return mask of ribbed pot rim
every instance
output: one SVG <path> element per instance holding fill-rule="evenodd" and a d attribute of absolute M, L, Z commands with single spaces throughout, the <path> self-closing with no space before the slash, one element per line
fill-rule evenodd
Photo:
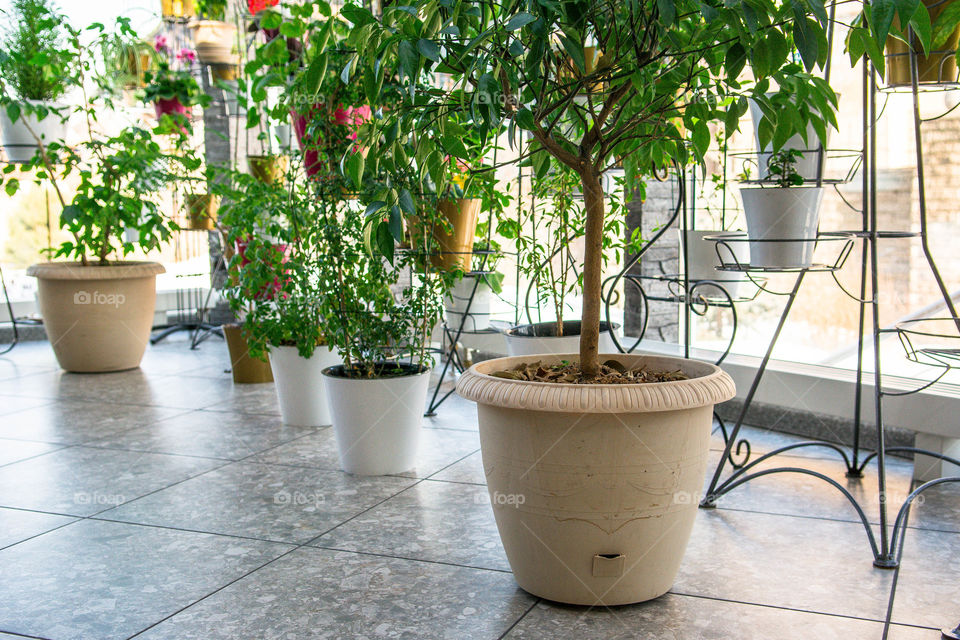
<path fill-rule="evenodd" d="M 539 360 L 549 365 L 563 360 L 574 361 L 579 360 L 579 354 L 562 354 L 558 355 L 515 356 L 485 361 L 475 364 L 462 375 L 457 385 L 457 392 L 464 398 L 481 404 L 505 408 L 551 412 L 616 413 L 641 413 L 690 409 L 713 405 L 735 397 L 735 384 L 728 374 L 715 365 L 703 361 L 648 354 L 622 354 L 610 355 L 631 368 L 645 362 L 652 368 L 671 370 L 680 369 L 692 377 L 687 380 L 629 385 L 611 384 L 581 385 L 518 381 L 494 377 L 488 373 L 508 369 L 521 363 Z"/>
<path fill-rule="evenodd" d="M 92 264 L 84 266 L 78 262 L 55 262 L 37 263 L 27 268 L 27 275 L 48 280 L 115 280 L 139 278 L 153 276 L 165 272 L 165 268 L 159 262 L 131 262 L 115 262 L 105 266 L 101 266 Z"/>

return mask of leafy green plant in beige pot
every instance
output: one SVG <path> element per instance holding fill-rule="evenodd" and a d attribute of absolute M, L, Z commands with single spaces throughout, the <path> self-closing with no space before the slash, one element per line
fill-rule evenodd
<path fill-rule="evenodd" d="M 381 17 L 350 1 L 340 13 L 355 25 L 347 43 L 357 56 L 343 70 L 343 80 L 361 82 L 373 96 L 382 77 L 400 78 L 403 103 L 364 127 L 359 140 L 369 148 L 365 164 L 387 174 L 371 215 L 374 238 L 396 227 L 389 212 L 415 210 L 422 194 L 442 192 L 441 170 L 447 157 L 463 157 L 462 129 L 490 136 L 506 135 L 522 158 L 549 155 L 578 175 L 584 200 L 584 258 L 581 265 L 583 298 L 579 353 L 502 358 L 475 365 L 458 380 L 459 394 L 478 403 L 483 461 L 501 540 L 518 584 L 531 593 L 550 600 L 587 605 L 617 605 L 655 598 L 670 589 L 691 532 L 707 460 L 712 406 L 735 395 L 731 378 L 711 364 L 677 358 L 599 353 L 604 228 L 607 216 L 603 176 L 622 158 L 628 192 L 652 170 L 702 161 L 711 140 L 712 121 L 736 122 L 748 109 L 748 97 L 764 102 L 771 83 L 806 74 L 826 59 L 827 14 L 822 0 L 801 3 L 631 2 L 600 0 L 572 3 L 529 3 L 495 0 L 474 13 L 426 0 L 385 7 Z M 391 178 L 408 171 L 423 178 L 408 191 L 419 196 L 406 203 L 391 191 Z M 782 117 L 773 124 L 785 140 L 807 126 L 803 119 Z M 593 43 L 604 54 L 588 74 L 583 43 Z M 748 60 L 752 65 L 752 79 L 740 76 Z M 568 56 L 580 74 L 564 72 Z M 802 65 L 791 57 L 795 43 Z"/>
<path fill-rule="evenodd" d="M 85 140 L 69 147 L 54 140 L 21 168 L 40 182 L 50 183 L 61 206 L 59 226 L 70 235 L 68 240 L 49 250 L 50 257 L 66 260 L 34 264 L 27 272 L 38 279 L 38 301 L 45 328 L 61 368 L 76 372 L 121 371 L 139 366 L 149 337 L 155 304 L 155 276 L 165 270 L 159 263 L 124 259 L 135 251 L 150 252 L 169 240 L 178 227 L 161 208 L 157 192 L 199 168 L 199 161 L 185 145 L 186 137 L 178 132 L 169 143 L 161 145 L 157 132 L 131 125 L 110 136 L 99 133 L 98 116 L 109 111 L 104 105 L 109 96 L 103 95 L 78 107 L 87 124 Z M 70 30 L 76 72 L 102 86 L 109 86 L 105 80 L 95 77 L 102 65 L 100 40 L 114 37 L 96 25 L 93 42 L 82 42 L 78 32 Z M 4 190 L 13 194 L 20 184 L 8 173 Z M 136 244 L 123 236 L 126 229 L 135 231 Z M 66 184 L 77 184 L 72 196 L 67 198 Z"/>

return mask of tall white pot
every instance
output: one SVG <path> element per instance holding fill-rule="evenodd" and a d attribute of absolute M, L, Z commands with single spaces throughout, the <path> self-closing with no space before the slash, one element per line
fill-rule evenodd
<path fill-rule="evenodd" d="M 703 239 L 708 236 L 738 235 L 715 230 L 686 230 L 686 243 L 683 242 L 683 231 L 679 230 L 681 255 L 686 250 L 686 262 L 688 278 L 691 283 L 702 280 L 711 280 L 719 283 L 732 299 L 737 299 L 742 293 L 745 276 L 741 273 L 717 270 L 724 263 L 746 265 L 750 263 L 750 243 L 733 241 L 724 243 Z M 725 298 L 724 293 L 715 285 L 702 285 L 696 289 L 695 294 L 713 298 Z"/>
<path fill-rule="evenodd" d="M 68 123 L 61 121 L 60 117 L 52 112 L 42 120 L 38 120 L 35 114 L 23 112 L 16 122 L 11 121 L 5 109 L 0 109 L 0 125 L 4 150 L 10 161 L 22 163 L 30 160 L 38 147 L 34 137 L 30 132 L 30 128 L 42 140 L 45 145 L 52 141 L 63 141 L 67 133 Z M 55 103 L 43 103 L 49 107 L 66 108 L 66 105 Z"/>
<path fill-rule="evenodd" d="M 802 152 L 795 165 L 795 171 L 808 181 L 813 181 L 817 179 L 818 169 L 820 140 L 814 128 L 809 123 L 806 128 L 807 143 L 805 143 L 800 135 L 796 134 L 787 140 L 782 149 L 787 150 L 794 149 Z M 772 153 L 772 143 L 763 148 L 760 147 L 758 131 L 759 124 L 763 116 L 762 110 L 754 100 L 749 100 L 750 110 L 755 136 L 755 142 L 758 153 L 758 171 L 760 180 L 766 180 L 768 176 L 768 163 Z M 824 146 L 826 150 L 833 127 L 827 124 L 827 140 Z M 824 150 L 824 160 L 826 155 Z"/>
<path fill-rule="evenodd" d="M 323 379 L 329 403 L 341 467 L 344 471 L 359 475 L 381 475 L 399 473 L 414 468 L 430 376 L 430 370 L 390 378 L 356 379 L 333 375 L 332 367 L 323 371 Z"/>
<path fill-rule="evenodd" d="M 513 326 L 504 333 L 509 356 L 525 356 L 545 354 L 579 353 L 580 331 L 580 320 L 564 322 L 564 335 L 559 337 L 555 335 L 555 322 L 547 322 Z M 620 351 L 609 334 L 607 322 L 601 322 L 599 345 L 599 354 L 614 354 Z M 618 339 L 622 338 L 621 325 L 613 323 Z"/>
<path fill-rule="evenodd" d="M 755 267 L 782 268 L 802 268 L 811 267 L 819 221 L 819 213 L 823 192 L 823 187 L 745 188 L 740 189 L 747 226 L 748 237 L 752 240 L 806 240 L 802 242 L 753 242 L 750 249 L 751 265 Z"/>
<path fill-rule="evenodd" d="M 517 584 L 529 593 L 554 601 L 582 605 L 619 605 L 653 599 L 669 590 L 677 574 L 695 519 L 708 458 L 713 405 L 732 398 L 736 390 L 729 376 L 712 364 L 670 357 L 624 354 L 616 358 L 627 367 L 645 366 L 655 370 L 683 370 L 691 380 L 633 385 L 573 385 L 506 380 L 490 374 L 514 367 L 525 359 L 512 357 L 478 363 L 461 376 L 456 389 L 462 397 L 477 402 L 483 464 L 498 530 Z M 577 358 L 574 353 L 545 359 L 549 362 Z"/>
<path fill-rule="evenodd" d="M 468 276 L 458 281 L 448 293 L 445 300 L 445 307 L 447 324 L 453 330 L 459 329 L 462 321 L 464 331 L 479 331 L 489 327 L 491 310 L 492 291 L 484 280 Z M 471 302 L 471 293 L 473 297 Z"/>
<path fill-rule="evenodd" d="M 296 347 L 286 346 L 271 346 L 269 360 L 276 386 L 283 422 L 293 426 L 316 426 L 332 424 L 322 374 L 323 370 L 340 363 L 339 355 L 325 346 L 317 347 L 310 358 L 302 358 Z"/>

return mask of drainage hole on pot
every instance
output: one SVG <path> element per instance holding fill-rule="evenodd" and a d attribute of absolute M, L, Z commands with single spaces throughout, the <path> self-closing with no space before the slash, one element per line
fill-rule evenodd
<path fill-rule="evenodd" d="M 594 554 L 593 561 L 593 576 L 598 577 L 620 577 L 623 573 L 625 555 L 617 553 Z"/>

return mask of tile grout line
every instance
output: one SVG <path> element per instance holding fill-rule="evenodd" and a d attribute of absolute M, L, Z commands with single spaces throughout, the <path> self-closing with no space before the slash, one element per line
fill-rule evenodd
<path fill-rule="evenodd" d="M 536 597 L 534 601 L 527 610 L 504 631 L 496 640 L 503 640 L 516 628 L 538 604 L 543 601 L 542 598 Z"/>
<path fill-rule="evenodd" d="M 865 617 L 845 614 L 825 612 L 808 609 L 776 605 L 733 599 L 690 593 L 679 592 L 671 590 L 667 593 L 680 597 L 684 597 L 721 602 L 779 610 L 853 620 L 883 624 L 883 619 Z M 907 627 L 926 630 L 938 630 L 933 627 L 929 627 L 910 623 L 891 622 L 891 624 L 902 627 Z"/>

